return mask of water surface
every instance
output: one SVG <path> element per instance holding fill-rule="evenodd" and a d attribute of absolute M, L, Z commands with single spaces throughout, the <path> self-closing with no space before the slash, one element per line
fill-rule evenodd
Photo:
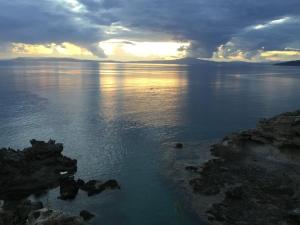
<path fill-rule="evenodd" d="M 44 140 L 51 138 L 64 143 L 65 154 L 78 160 L 78 177 L 85 179 L 117 179 L 122 187 L 121 191 L 106 192 L 94 197 L 89 198 L 82 192 L 72 203 L 59 200 L 57 189 L 41 197 L 49 206 L 61 209 L 77 214 L 83 209 L 89 210 L 98 216 L 89 224 L 124 225 L 188 225 L 201 224 L 187 208 L 183 199 L 168 175 L 175 161 L 196 154 L 204 158 L 208 152 L 201 154 L 201 144 L 218 139 L 230 132 L 254 127 L 258 119 L 275 115 L 279 113 L 298 109 L 300 96 L 300 70 L 296 67 L 280 67 L 264 65 L 240 66 L 201 66 L 138 64 L 117 64 L 85 62 L 0 62 L 0 147 L 25 148 L 32 138 Z M 177 141 L 184 142 L 187 147 L 180 151 L 176 150 L 171 147 Z"/>

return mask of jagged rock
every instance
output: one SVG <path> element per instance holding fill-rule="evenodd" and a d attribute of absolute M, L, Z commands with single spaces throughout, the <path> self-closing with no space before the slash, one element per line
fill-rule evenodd
<path fill-rule="evenodd" d="M 30 142 L 32 146 L 21 151 L 8 148 L 4 148 L 0 149 L 0 199 L 4 199 L 0 201 L 0 225 L 81 225 L 84 220 L 80 217 L 76 217 L 67 215 L 62 212 L 48 209 L 42 209 L 43 206 L 41 202 L 34 203 L 30 201 L 22 201 L 31 194 L 36 194 L 43 193 L 49 189 L 60 186 L 60 198 L 64 200 L 74 199 L 78 192 L 79 188 L 88 192 L 88 196 L 100 193 L 106 189 L 121 189 L 116 180 L 109 180 L 103 183 L 99 181 L 90 181 L 86 183 L 79 178 L 76 182 L 73 176 L 77 169 L 77 161 L 62 155 L 63 148 L 63 144 L 57 144 L 53 139 L 46 142 L 33 139 Z M 89 219 L 92 215 L 82 211 L 83 218 Z"/>
<path fill-rule="evenodd" d="M 83 210 L 80 212 L 80 216 L 86 221 L 88 221 L 92 219 L 95 215 L 94 215 L 91 213 L 85 210 Z"/>
<path fill-rule="evenodd" d="M 81 217 L 77 216 L 71 216 L 66 214 L 61 211 L 51 210 L 52 209 L 42 208 L 44 209 L 37 210 L 31 213 L 28 218 L 26 225 L 83 225 L 83 220 Z"/>
<path fill-rule="evenodd" d="M 77 161 L 69 158 L 62 155 L 63 148 L 63 144 L 56 144 L 54 140 L 50 140 L 47 142 L 33 140 L 30 141 L 32 146 L 21 151 L 8 148 L 9 149 L 0 149 L 0 168 L 1 166 L 0 175 L 0 199 L 8 200 L 15 199 L 21 199 L 26 197 L 31 194 L 38 193 L 48 189 L 53 188 L 58 186 L 62 177 L 61 172 L 66 171 L 69 175 L 75 173 L 77 169 Z"/>
<path fill-rule="evenodd" d="M 97 185 L 98 186 L 99 186 L 103 184 L 101 181 L 95 180 L 91 180 L 85 183 L 83 182 L 81 186 L 81 189 L 84 191 L 88 191 L 92 189 L 95 189 Z"/>
<path fill-rule="evenodd" d="M 107 189 L 120 189 L 120 187 L 117 181 L 115 180 L 109 180 L 103 183 L 103 182 L 95 180 L 90 180 L 80 188 L 88 193 L 88 196 L 92 196 L 98 194 Z"/>
<path fill-rule="evenodd" d="M 86 183 L 83 180 L 79 179 L 75 182 L 74 177 L 68 177 L 70 178 L 61 181 L 60 186 L 60 194 L 59 198 L 63 200 L 71 200 L 75 198 L 78 192 L 79 188 L 84 191 L 88 192 L 88 196 L 92 196 L 100 193 L 105 190 L 110 189 L 120 189 L 120 187 L 117 181 L 115 180 L 109 180 L 103 183 L 103 182 L 96 180 L 91 180 Z"/>
<path fill-rule="evenodd" d="M 200 171 L 192 175 L 191 180 L 189 182 L 194 194 L 199 196 L 193 199 L 199 199 L 196 205 L 201 204 L 202 197 L 206 205 L 200 208 L 204 207 L 207 211 L 208 220 L 213 224 L 228 225 L 226 224 L 249 225 L 300 224 L 300 192 L 299 188 L 300 184 L 300 123 L 300 111 L 286 113 L 267 119 L 261 120 L 255 129 L 240 132 L 229 135 L 220 142 L 212 146 L 211 151 L 212 155 L 216 157 L 205 163 Z M 206 203 L 207 195 L 212 195 L 211 197 L 215 202 Z M 203 215 L 203 211 L 199 211 L 199 215 Z M 214 196 L 220 193 L 223 195 Z M 193 170 L 193 166 L 188 168 Z"/>
<path fill-rule="evenodd" d="M 29 200 L 21 200 L 23 201 L 13 202 L 4 202 L 2 209 L 0 211 L 0 225 L 25 225 L 27 219 L 29 214 L 34 211 L 43 208 L 43 204 L 40 202 L 32 202 Z"/>
<path fill-rule="evenodd" d="M 79 189 L 79 185 L 78 182 L 75 181 L 74 178 L 68 178 L 70 179 L 66 179 L 62 181 L 61 180 L 60 187 L 60 196 L 59 198 L 63 200 L 70 200 L 75 198 L 77 194 Z"/>

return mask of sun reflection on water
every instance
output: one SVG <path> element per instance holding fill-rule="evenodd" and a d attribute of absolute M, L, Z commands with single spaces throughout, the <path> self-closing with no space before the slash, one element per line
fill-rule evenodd
<path fill-rule="evenodd" d="M 182 119 L 180 116 L 180 110 L 183 105 L 183 101 L 186 91 L 187 83 L 188 85 L 186 70 L 185 66 L 175 65 L 126 64 L 101 64 L 99 74 L 99 79 L 101 98 L 100 110 L 103 117 L 107 120 L 113 120 L 125 113 L 129 120 L 149 125 L 167 125 L 173 123 L 179 123 Z"/>

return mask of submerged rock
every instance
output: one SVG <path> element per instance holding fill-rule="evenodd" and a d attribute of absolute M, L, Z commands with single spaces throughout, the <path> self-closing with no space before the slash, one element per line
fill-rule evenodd
<path fill-rule="evenodd" d="M 57 187 L 59 184 L 61 179 L 66 176 L 61 174 L 62 171 L 66 171 L 68 175 L 76 173 L 77 167 L 77 161 L 62 155 L 63 148 L 63 144 L 56 144 L 54 140 L 49 140 L 48 142 L 40 141 L 34 139 L 30 141 L 32 146 L 21 151 L 8 148 L 0 149 L 0 168 L 1 166 L 0 175 L 0 199 L 8 200 L 25 198 L 31 194 L 42 192 L 47 189 Z"/>
<path fill-rule="evenodd" d="M 116 180 L 109 180 L 103 183 L 103 182 L 96 180 L 93 180 L 89 181 L 83 185 L 82 184 L 81 189 L 87 192 L 88 194 L 88 196 L 92 196 L 98 194 L 107 189 L 120 189 L 120 186 Z"/>
<path fill-rule="evenodd" d="M 106 181 L 103 185 L 105 188 L 106 189 L 120 189 L 120 186 L 116 180 L 110 180 Z"/>
<path fill-rule="evenodd" d="M 181 143 L 176 143 L 175 146 L 175 148 L 179 149 L 183 148 L 183 144 Z"/>
<path fill-rule="evenodd" d="M 95 215 L 94 215 L 91 213 L 85 210 L 83 210 L 80 212 L 80 216 L 86 221 L 88 221 L 92 219 Z"/>

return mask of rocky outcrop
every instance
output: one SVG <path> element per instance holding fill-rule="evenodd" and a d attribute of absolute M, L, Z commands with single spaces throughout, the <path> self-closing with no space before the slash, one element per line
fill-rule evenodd
<path fill-rule="evenodd" d="M 77 161 L 62 155 L 63 145 L 51 140 L 47 142 L 34 140 L 30 140 L 31 147 L 23 149 L 22 151 L 9 148 L 0 148 L 0 225 L 78 225 L 82 224 L 83 220 L 89 220 L 94 216 L 86 211 L 81 211 L 81 217 L 77 216 L 71 216 L 59 211 L 43 208 L 42 203 L 34 203 L 24 199 L 32 194 L 38 194 L 56 187 L 60 186 L 60 194 L 59 198 L 63 200 L 71 200 L 75 198 L 80 189 L 86 191 L 89 196 L 96 195 L 107 189 L 121 189 L 116 180 L 110 180 L 103 182 L 93 180 L 86 183 L 82 179 L 74 180 L 74 175 L 77 169 Z"/>
<path fill-rule="evenodd" d="M 51 140 L 47 142 L 31 140 L 31 147 L 23 149 L 22 151 L 9 148 L 0 149 L 0 199 L 6 200 L 21 199 L 26 197 L 31 194 L 38 193 L 51 188 L 57 187 L 63 178 L 75 173 L 77 169 L 77 161 L 62 155 L 63 148 L 63 144 L 56 144 L 55 141 Z"/>
<path fill-rule="evenodd" d="M 92 219 L 94 216 L 94 215 L 86 210 L 82 210 L 80 213 L 81 218 L 82 217 L 84 221 L 88 221 Z"/>
<path fill-rule="evenodd" d="M 73 177 L 72 178 L 68 178 L 61 181 L 60 186 L 60 196 L 59 198 L 63 200 L 71 200 L 75 198 L 78 192 L 79 188 L 79 184 L 75 181 Z"/>
<path fill-rule="evenodd" d="M 82 225 L 85 223 L 82 221 L 93 219 L 94 215 L 85 210 L 81 211 L 79 216 L 75 216 L 67 214 L 61 211 L 45 208 L 43 208 L 43 204 L 40 202 L 33 202 L 29 200 L 21 200 L 17 201 L 7 201 L 3 203 L 0 212 L 0 225 Z"/>
<path fill-rule="evenodd" d="M 31 212 L 32 214 L 32 212 L 43 208 L 43 204 L 40 202 L 32 202 L 28 200 L 19 200 L 21 201 L 11 202 L 3 202 L 3 204 L 0 210 L 0 225 L 25 225 L 28 217 Z"/>
<path fill-rule="evenodd" d="M 106 190 L 120 189 L 120 186 L 116 180 L 109 180 L 105 182 L 103 182 L 96 180 L 91 180 L 85 183 L 82 179 L 78 179 L 76 182 L 73 177 L 69 177 L 69 178 L 62 180 L 60 184 L 60 196 L 59 198 L 63 200 L 70 200 L 75 198 L 77 194 L 79 189 L 83 190 L 83 191 L 87 192 L 88 196 L 91 196 L 96 195 Z"/>
<path fill-rule="evenodd" d="M 188 167 L 187 170 L 191 171 L 193 177 L 189 182 L 190 187 L 194 193 L 196 201 L 200 201 L 208 196 L 215 196 L 207 208 L 206 215 L 211 224 L 258 225 L 266 225 L 283 224 L 290 225 L 299 224 L 300 191 L 300 111 L 289 113 L 285 113 L 270 119 L 265 119 L 259 122 L 256 129 L 245 131 L 227 136 L 219 143 L 211 147 L 211 152 L 216 158 L 209 161 L 201 167 Z M 203 207 L 199 207 L 198 212 L 202 214 Z"/>
<path fill-rule="evenodd" d="M 26 225 L 83 225 L 83 218 L 79 216 L 72 216 L 65 213 L 61 211 L 44 208 L 39 210 L 34 211 L 30 214 L 26 223 Z"/>

